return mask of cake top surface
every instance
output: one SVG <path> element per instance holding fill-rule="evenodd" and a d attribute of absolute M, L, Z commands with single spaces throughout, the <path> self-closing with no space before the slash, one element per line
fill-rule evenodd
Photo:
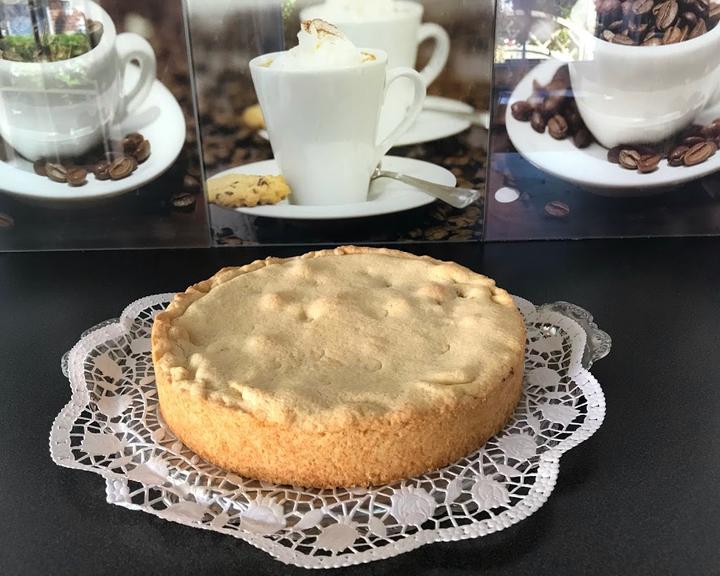
<path fill-rule="evenodd" d="M 525 344 L 525 325 L 510 296 L 490 279 L 455 264 L 389 250 L 347 247 L 284 260 L 270 259 L 243 267 L 226 269 L 178 296 L 165 313 L 158 316 L 153 336 L 153 352 L 157 368 L 169 371 L 173 385 L 251 414 L 263 421 L 296 424 L 327 429 L 374 417 L 404 418 L 419 411 L 450 408 L 467 395 L 477 398 L 488 394 L 508 376 Z"/>

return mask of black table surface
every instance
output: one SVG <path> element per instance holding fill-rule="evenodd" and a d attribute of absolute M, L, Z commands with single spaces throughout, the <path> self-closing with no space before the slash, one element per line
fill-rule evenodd
<path fill-rule="evenodd" d="M 592 368 L 607 394 L 607 419 L 596 435 L 563 457 L 557 485 L 547 504 L 531 517 L 502 532 L 479 539 L 430 545 L 389 560 L 343 570 L 345 574 L 498 574 L 603 575 L 720 574 L 720 499 L 717 492 L 720 475 L 720 336 L 720 239 L 670 239 L 469 245 L 416 245 L 410 250 L 457 261 L 496 278 L 500 285 L 537 303 L 566 300 L 588 308 L 614 339 L 613 353 Z M 5 575 L 193 574 L 300 574 L 306 571 L 287 567 L 238 539 L 171 523 L 107 504 L 100 476 L 58 467 L 50 460 L 47 441 L 51 423 L 69 397 L 69 385 L 60 372 L 60 357 L 87 327 L 117 315 L 128 302 L 148 294 L 178 290 L 213 273 L 219 266 L 240 264 L 269 253 L 260 249 L 220 249 L 212 250 L 19 254 L 0 254 L 0 571 Z M 301 248 L 274 249 L 275 256 L 299 253 Z"/>

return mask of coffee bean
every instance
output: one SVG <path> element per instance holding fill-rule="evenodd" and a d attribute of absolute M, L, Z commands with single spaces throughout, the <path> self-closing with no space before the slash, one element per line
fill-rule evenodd
<path fill-rule="evenodd" d="M 564 106 L 566 102 L 566 97 L 563 95 L 550 95 L 544 100 L 542 111 L 545 117 L 549 118 L 557 114 L 561 111 Z"/>
<path fill-rule="evenodd" d="M 715 3 L 710 6 L 707 17 L 709 22 L 714 26 L 720 22 L 720 3 Z"/>
<path fill-rule="evenodd" d="M 691 2 L 687 2 L 689 8 L 694 11 L 699 17 L 704 18 L 707 16 L 709 9 L 709 0 L 692 0 Z"/>
<path fill-rule="evenodd" d="M 592 144 L 594 139 L 592 135 L 587 128 L 582 127 L 576 131 L 573 137 L 573 141 L 576 147 L 583 149 L 588 147 Z"/>
<path fill-rule="evenodd" d="M 689 136 L 683 139 L 682 142 L 685 145 L 689 146 L 689 147 L 705 142 L 707 138 L 703 136 L 697 135 L 699 136 Z"/>
<path fill-rule="evenodd" d="M 558 114 L 551 118 L 548 122 L 547 126 L 549 134 L 555 139 L 561 140 L 566 138 L 568 133 L 568 126 L 566 121 L 564 117 Z"/>
<path fill-rule="evenodd" d="M 615 33 L 609 29 L 605 29 L 601 34 L 601 38 L 608 42 L 612 42 L 615 36 Z"/>
<path fill-rule="evenodd" d="M 33 165 L 33 169 L 36 174 L 43 177 L 47 176 L 46 165 L 47 167 L 47 162 L 41 159 L 34 162 Z"/>
<path fill-rule="evenodd" d="M 619 154 L 619 164 L 624 168 L 630 170 L 636 170 L 639 162 L 641 158 L 641 154 L 637 150 L 633 149 L 622 149 Z"/>
<path fill-rule="evenodd" d="M 519 101 L 511 104 L 511 114 L 514 119 L 520 121 L 525 122 L 529 120 L 531 115 L 533 111 L 533 107 L 529 102 L 525 101 Z"/>
<path fill-rule="evenodd" d="M 607 159 L 610 163 L 617 164 L 619 163 L 619 157 L 622 150 L 625 149 L 625 146 L 617 146 L 608 150 Z"/>
<path fill-rule="evenodd" d="M 686 38 L 687 34 L 687 27 L 672 26 L 666 30 L 662 40 L 663 44 L 666 45 L 673 44 L 681 42 Z"/>
<path fill-rule="evenodd" d="M 569 105 L 563 113 L 563 115 L 568 125 L 568 134 L 575 134 L 579 129 L 585 128 L 583 120 L 579 112 L 575 106 Z"/>
<path fill-rule="evenodd" d="M 70 186 L 75 187 L 84 186 L 87 182 L 87 170 L 81 167 L 75 167 L 67 170 L 67 181 Z"/>
<path fill-rule="evenodd" d="M 634 39 L 638 39 L 645 34 L 648 29 L 648 23 L 640 23 L 632 22 L 628 24 L 628 34 Z"/>
<path fill-rule="evenodd" d="M 678 3 L 674 0 L 665 0 L 665 1 L 655 6 L 654 12 L 655 14 L 655 23 L 658 30 L 665 30 L 671 27 L 675 21 L 678 13 Z"/>
<path fill-rule="evenodd" d="M 570 209 L 568 205 L 560 201 L 555 200 L 550 202 L 545 205 L 544 210 L 547 216 L 552 218 L 563 219 L 569 216 L 570 212 Z"/>
<path fill-rule="evenodd" d="M 109 169 L 109 175 L 112 180 L 119 180 L 130 176 L 137 166 L 137 161 L 131 156 L 124 156 L 115 160 L 111 165 Z"/>
<path fill-rule="evenodd" d="M 702 133 L 703 137 L 710 139 L 717 138 L 720 134 L 720 117 L 708 125 L 702 128 Z"/>
<path fill-rule="evenodd" d="M 0 212 L 0 229 L 9 229 L 13 227 L 15 222 L 13 218 L 8 214 Z"/>
<path fill-rule="evenodd" d="M 689 146 L 685 145 L 680 145 L 675 147 L 669 152 L 668 157 L 668 164 L 673 167 L 682 166 L 684 163 L 684 157 L 688 150 L 689 150 Z"/>
<path fill-rule="evenodd" d="M 138 164 L 144 163 L 149 157 L 151 153 L 151 146 L 149 140 L 143 140 L 143 141 L 132 154 L 136 160 Z"/>
<path fill-rule="evenodd" d="M 708 31 L 707 26 L 705 20 L 700 19 L 692 28 L 688 35 L 688 39 L 693 39 L 698 37 L 704 34 Z"/>
<path fill-rule="evenodd" d="M 63 165 L 55 163 L 47 163 L 45 168 L 47 177 L 51 180 L 58 183 L 67 183 L 67 170 Z"/>
<path fill-rule="evenodd" d="M 123 140 L 122 143 L 123 150 L 125 154 L 133 154 L 142 143 L 145 139 L 141 134 L 137 133 L 128 134 Z"/>
<path fill-rule="evenodd" d="M 643 41 L 644 42 L 651 39 L 656 38 L 661 38 L 663 33 L 659 33 L 655 27 L 651 25 L 648 29 L 644 36 Z"/>
<path fill-rule="evenodd" d="M 635 15 L 641 16 L 647 14 L 651 12 L 654 5 L 654 0 L 635 0 L 632 4 L 632 10 Z"/>
<path fill-rule="evenodd" d="M 694 124 L 685 128 L 680 134 L 680 139 L 684 139 L 688 137 L 695 136 L 703 136 L 703 126 L 701 125 Z"/>
<path fill-rule="evenodd" d="M 612 38 L 611 42 L 615 44 L 629 45 L 631 46 L 636 44 L 636 42 L 626 34 L 617 34 Z"/>
<path fill-rule="evenodd" d="M 622 19 L 615 21 L 610 24 L 607 29 L 612 32 L 614 33 L 618 33 L 623 29 L 624 25 L 624 21 Z"/>
<path fill-rule="evenodd" d="M 95 178 L 100 181 L 110 180 L 110 172 L 109 174 L 111 164 L 107 161 L 100 161 L 95 164 L 92 168 Z"/>
<path fill-rule="evenodd" d="M 172 207 L 180 211 L 191 211 L 194 209 L 196 202 L 194 195 L 186 192 L 183 192 L 176 194 L 171 198 Z"/>
<path fill-rule="evenodd" d="M 659 46 L 663 45 L 662 38 L 658 37 L 651 37 L 653 38 L 648 38 L 641 44 L 644 46 Z"/>
<path fill-rule="evenodd" d="M 536 132 L 541 133 L 545 133 L 546 124 L 545 120 L 542 114 L 538 111 L 534 111 L 531 116 L 531 121 L 530 119 L 531 126 Z"/>
<path fill-rule="evenodd" d="M 715 143 L 711 141 L 697 144 L 691 147 L 686 153 L 683 160 L 684 161 L 684 165 L 690 167 L 704 162 L 714 155 L 717 151 L 718 147 Z"/>
<path fill-rule="evenodd" d="M 649 155 L 642 155 L 637 164 L 637 168 L 640 173 L 648 173 L 653 172 L 657 169 L 659 164 L 662 159 L 662 156 L 658 154 L 653 154 Z"/>
<path fill-rule="evenodd" d="M 684 12 L 681 16 L 681 17 L 686 24 L 691 27 L 696 25 L 698 21 L 698 19 L 697 15 L 693 12 L 687 11 L 689 12 Z"/>
<path fill-rule="evenodd" d="M 621 8 L 621 0 L 602 0 L 599 4 L 597 9 L 598 13 L 602 16 L 606 16 L 618 13 Z"/>

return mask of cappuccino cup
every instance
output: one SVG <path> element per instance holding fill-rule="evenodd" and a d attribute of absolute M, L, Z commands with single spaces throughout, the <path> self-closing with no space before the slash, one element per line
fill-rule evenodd
<path fill-rule="evenodd" d="M 450 48 L 449 34 L 440 26 L 433 23 L 422 23 L 424 8 L 420 3 L 405 0 L 329 0 L 324 3 L 306 8 L 301 13 L 301 20 L 320 18 L 334 24 L 356 45 L 382 50 L 387 54 L 389 67 L 415 67 L 419 45 L 427 39 L 434 39 L 435 47 L 427 66 L 419 72 L 426 87 L 430 86 L 441 73 L 447 64 Z M 399 80 L 390 90 L 383 108 L 380 123 L 380 135 L 388 135 L 404 116 L 413 99 L 413 83 L 408 80 Z"/>
<path fill-rule="evenodd" d="M 99 44 L 83 55 L 66 60 L 53 62 L 14 62 L 0 59 L 0 136 L 20 154 L 31 161 L 62 156 L 80 156 L 107 138 L 111 127 L 119 123 L 146 99 L 156 78 L 156 59 L 153 49 L 147 41 L 139 35 L 130 33 L 118 34 L 111 18 L 98 4 L 85 0 L 77 0 L 70 5 L 85 13 L 86 17 L 101 22 L 104 30 Z M 140 70 L 137 81 L 127 90 L 123 89 L 125 72 L 132 62 L 138 62 Z"/>
<path fill-rule="evenodd" d="M 274 62 L 288 53 L 281 52 L 260 56 L 250 61 L 250 70 L 260 105 L 262 109 L 275 158 L 292 191 L 290 202 L 301 205 L 337 205 L 367 201 L 370 177 L 381 159 L 416 119 L 422 107 L 425 96 L 425 84 L 418 72 L 409 68 L 388 69 L 388 56 L 382 50 L 362 49 L 363 62 L 345 66 L 318 66 L 311 68 L 273 67 Z M 401 79 L 407 79 L 414 90 L 412 103 L 386 137 L 378 137 L 378 118 L 389 87 Z"/>
<path fill-rule="evenodd" d="M 673 44 L 654 46 L 630 46 L 608 42 L 594 36 L 595 9 L 593 0 L 580 0 L 573 10 L 570 33 L 579 50 L 578 60 L 568 63 L 573 90 L 579 111 L 588 128 L 602 145 L 609 148 L 624 144 L 656 144 L 673 136 L 692 123 L 707 108 L 720 100 L 720 26 L 716 26 L 707 33 L 692 39 Z"/>

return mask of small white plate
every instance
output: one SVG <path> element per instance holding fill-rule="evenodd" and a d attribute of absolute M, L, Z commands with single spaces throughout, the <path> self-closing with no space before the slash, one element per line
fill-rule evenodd
<path fill-rule="evenodd" d="M 32 163 L 19 156 L 11 162 L 0 162 L 0 189 L 11 194 L 33 200 L 69 202 L 80 202 L 118 195 L 138 188 L 159 177 L 174 163 L 181 151 L 186 139 L 186 126 L 183 113 L 176 99 L 162 83 L 156 80 L 146 101 L 122 123 L 120 133 L 141 132 L 146 139 L 150 141 L 152 153 L 146 162 L 140 165 L 130 177 L 120 180 L 97 181 L 92 174 L 88 174 L 88 183 L 81 187 L 71 187 L 67 184 L 57 183 L 34 173 Z M 124 80 L 130 87 L 135 82 L 139 73 L 135 66 L 130 66 Z"/>
<path fill-rule="evenodd" d="M 607 149 L 596 143 L 585 149 L 578 149 L 570 139 L 556 140 L 546 134 L 539 134 L 532 129 L 529 122 L 519 122 L 512 117 L 511 106 L 515 102 L 529 98 L 533 92 L 532 83 L 535 78 L 544 85 L 550 81 L 557 69 L 565 63 L 555 60 L 549 60 L 538 65 L 525 76 L 514 90 L 508 102 L 506 116 L 506 128 L 509 137 L 518 152 L 531 163 L 543 171 L 601 194 L 615 196 L 635 196 L 651 194 L 679 184 L 699 179 L 720 169 L 720 153 L 704 163 L 691 167 L 670 167 L 664 159 L 656 172 L 645 174 L 625 169 L 607 161 Z M 720 117 L 720 105 L 704 111 L 696 121 L 702 125 Z"/>
<path fill-rule="evenodd" d="M 473 107 L 460 101 L 436 96 L 428 96 L 425 101 L 425 106 L 430 109 L 422 110 L 417 120 L 409 130 L 396 143 L 396 147 L 418 144 L 441 139 L 456 135 L 468 129 L 472 123 L 464 114 L 471 114 L 475 112 Z M 268 141 L 269 138 L 267 131 L 263 129 L 258 131 L 258 135 Z"/>
<path fill-rule="evenodd" d="M 382 178 L 371 182 L 368 202 L 338 205 L 318 206 L 292 205 L 286 200 L 274 205 L 234 208 L 238 212 L 254 216 L 291 219 L 325 220 L 370 217 L 409 210 L 435 202 L 435 198 L 401 182 L 387 178 Z M 390 156 L 385 156 L 382 163 L 382 168 L 406 174 L 435 183 L 450 186 L 456 186 L 456 178 L 451 172 L 440 166 L 419 160 Z M 275 159 L 236 167 L 215 175 L 214 178 L 233 173 L 259 175 L 276 175 L 281 173 Z"/>

